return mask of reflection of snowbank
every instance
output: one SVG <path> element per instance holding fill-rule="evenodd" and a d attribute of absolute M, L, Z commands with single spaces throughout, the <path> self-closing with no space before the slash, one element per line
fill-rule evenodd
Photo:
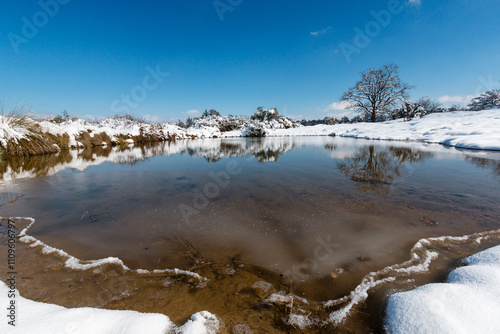
<path fill-rule="evenodd" d="M 10 305 L 10 300 L 15 300 L 16 313 L 15 326 L 7 324 L 12 319 L 6 318 L 1 322 L 0 327 L 2 333 L 37 333 L 42 334 L 65 333 L 79 333 L 106 334 L 113 333 L 128 334 L 145 333 L 152 334 L 156 333 L 161 334 L 172 332 L 177 333 L 204 333 L 208 334 L 217 333 L 219 328 L 219 321 L 217 317 L 207 312 L 196 313 L 184 326 L 177 328 L 167 316 L 160 314 L 148 313 L 142 313 L 134 311 L 121 311 L 90 308 L 76 308 L 70 309 L 57 305 L 38 302 L 23 298 L 16 289 L 15 294 L 15 299 L 8 299 L 9 287 L 4 282 L 0 282 L 0 303 L 5 306 Z"/>
<path fill-rule="evenodd" d="M 222 138 L 191 140 L 181 140 L 159 143 L 154 145 L 123 148 L 111 147 L 80 150 L 61 151 L 60 153 L 28 157 L 15 157 L 0 163 L 0 180 L 9 181 L 16 179 L 54 175 L 63 170 L 70 169 L 82 171 L 91 166 L 99 165 L 108 162 L 119 164 L 132 164 L 156 156 L 170 156 L 180 154 L 186 154 L 196 157 L 202 157 L 209 161 L 215 162 L 223 158 L 242 157 L 253 157 L 261 161 L 275 161 L 282 155 L 294 149 L 309 146 L 323 147 L 328 151 L 328 155 L 334 159 L 345 159 L 355 156 L 359 151 L 360 147 L 373 145 L 373 142 L 347 138 L 338 139 L 324 136 L 304 137 L 283 137 L 245 138 Z M 467 153 L 467 160 L 483 168 L 490 168 L 500 171 L 500 161 L 497 152 L 481 151 L 462 151 L 448 147 L 418 142 L 406 142 L 378 141 L 376 146 L 388 150 L 394 147 L 432 153 L 433 159 L 449 159 L 460 158 Z"/>
<path fill-rule="evenodd" d="M 386 324 L 388 333 L 500 333 L 500 245 L 469 257 L 464 261 L 467 266 L 459 268 L 451 272 L 446 283 L 429 284 L 408 292 L 398 293 L 390 297 L 387 308 Z"/>
<path fill-rule="evenodd" d="M 63 170 L 70 169 L 82 171 L 91 166 L 95 166 L 108 162 L 119 164 L 132 164 L 156 156 L 168 156 L 185 153 L 197 157 L 203 157 L 210 161 L 217 161 L 222 158 L 253 156 L 262 161 L 274 161 L 276 157 L 303 145 L 313 144 L 292 138 L 284 138 L 240 139 L 220 139 L 192 140 L 181 140 L 159 143 L 152 146 L 121 148 L 97 148 L 93 150 L 89 149 L 82 151 L 71 150 L 52 155 L 45 155 L 29 157 L 14 157 L 15 163 L 4 162 L 5 167 L 0 180 L 9 181 L 16 179 L 54 175 Z M 54 158 L 53 164 L 47 163 L 50 157 Z M 320 142 L 326 138 L 318 138 Z M 27 164 L 31 169 L 26 169 Z M 39 159 L 41 163 L 36 163 Z"/>

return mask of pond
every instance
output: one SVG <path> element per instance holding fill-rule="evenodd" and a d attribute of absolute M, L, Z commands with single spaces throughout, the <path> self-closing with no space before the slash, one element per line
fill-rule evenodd
<path fill-rule="evenodd" d="M 402 142 L 384 142 L 332 137 L 279 137 L 275 138 L 186 140 L 136 148 L 100 148 L 6 161 L 0 165 L 2 180 L 1 217 L 33 217 L 36 221 L 26 234 L 41 242 L 31 247 L 21 243 L 19 266 L 24 278 L 17 284 L 21 294 L 28 298 L 68 306 L 88 306 L 164 313 L 180 324 L 196 311 L 207 310 L 216 314 L 225 322 L 227 331 L 244 328 L 257 332 L 381 331 L 383 307 L 388 294 L 431 282 L 442 281 L 464 256 L 500 243 L 500 154 L 494 152 L 459 150 L 438 145 Z M 116 260 L 84 267 L 93 261 L 110 257 Z M 68 267 L 68 256 L 78 262 L 80 267 Z M 5 247 L 5 224 L 1 225 L 2 247 Z M 19 229 L 28 225 L 26 221 L 18 219 Z M 437 238 L 443 236 L 471 236 L 466 238 Z M 176 268 L 190 273 L 163 271 Z M 426 241 L 414 247 L 421 238 Z"/>

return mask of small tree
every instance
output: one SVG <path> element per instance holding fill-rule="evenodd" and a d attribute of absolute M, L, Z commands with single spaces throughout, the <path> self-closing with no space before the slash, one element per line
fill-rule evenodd
<path fill-rule="evenodd" d="M 187 128 L 185 124 L 182 120 L 179 119 L 177 123 L 174 125 L 176 125 L 182 128 Z"/>
<path fill-rule="evenodd" d="M 371 122 L 376 122 L 378 114 L 388 113 L 399 102 L 403 102 L 409 98 L 407 91 L 413 87 L 401 81 L 399 74 L 399 66 L 394 64 L 386 65 L 379 69 L 372 69 L 362 73 L 362 79 L 353 87 L 343 94 L 341 100 L 350 103 L 349 109 L 356 109 L 370 116 Z"/>
<path fill-rule="evenodd" d="M 202 115 L 202 118 L 205 118 L 209 116 L 220 116 L 220 113 L 214 109 L 210 109 L 209 111 L 205 110 Z"/>
<path fill-rule="evenodd" d="M 194 125 L 194 120 L 190 117 L 189 116 L 186 120 L 185 126 L 187 127 L 185 128 L 188 128 Z"/>
<path fill-rule="evenodd" d="M 496 108 L 500 108 L 500 90 L 491 90 L 493 91 L 488 91 L 473 99 L 472 100 L 468 107 L 469 110 L 476 111 L 492 109 Z"/>
<path fill-rule="evenodd" d="M 423 97 L 416 101 L 422 108 L 426 115 L 427 114 L 435 113 L 437 112 L 441 112 L 442 110 L 440 103 L 433 100 L 429 97 Z"/>
<path fill-rule="evenodd" d="M 402 106 L 401 111 L 402 109 L 402 114 L 405 120 L 408 121 L 416 117 L 421 117 L 426 114 L 425 113 L 423 107 L 417 102 L 411 103 L 413 102 L 405 101 Z"/>
<path fill-rule="evenodd" d="M 450 112 L 459 111 L 463 111 L 464 109 L 463 105 L 455 104 L 447 108 L 447 111 Z"/>
<path fill-rule="evenodd" d="M 71 120 L 74 121 L 78 119 L 78 117 L 70 115 L 67 110 L 65 110 L 59 115 L 57 115 L 50 119 L 51 122 L 61 124 L 59 123 L 67 122 Z"/>
<path fill-rule="evenodd" d="M 250 116 L 252 120 L 265 121 L 270 121 L 274 119 L 278 119 L 282 117 L 279 113 L 278 109 L 276 108 L 265 109 L 261 106 L 257 108 L 257 112 Z"/>
<path fill-rule="evenodd" d="M 327 125 L 334 125 L 340 122 L 335 118 L 333 117 L 326 117 L 323 119 L 323 123 Z"/>

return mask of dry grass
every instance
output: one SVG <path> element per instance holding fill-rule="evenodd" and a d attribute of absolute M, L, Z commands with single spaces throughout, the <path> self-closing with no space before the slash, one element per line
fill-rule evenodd
<path fill-rule="evenodd" d="M 17 103 L 15 106 L 11 107 L 9 112 L 5 114 L 3 102 L 0 102 L 0 113 L 3 117 L 2 118 L 2 123 L 7 124 L 12 127 L 19 127 L 28 129 L 29 127 L 33 126 L 34 122 L 30 119 L 30 115 L 29 106 L 24 103 Z"/>
<path fill-rule="evenodd" d="M 11 108 L 7 114 L 4 111 L 3 105 L 0 100 L 0 106 L 1 122 L 16 131 L 23 130 L 24 138 L 20 139 L 16 138 L 5 138 L 7 142 L 6 147 L 0 146 L 0 158 L 12 156 L 28 156 L 55 153 L 61 150 L 70 149 L 69 144 L 70 138 L 68 134 L 58 135 L 43 132 L 38 122 L 33 120 L 37 117 L 31 113 L 27 104 L 19 103 Z M 117 142 L 112 142 L 111 138 L 104 132 L 98 133 L 92 133 L 90 130 L 82 132 L 75 139 L 86 148 L 102 147 L 104 142 L 108 146 L 118 145 L 124 148 L 128 146 L 127 139 L 133 139 L 135 144 L 140 144 L 155 143 L 169 141 L 174 141 L 178 138 L 176 134 L 164 133 L 161 124 L 146 124 L 142 118 L 127 114 L 118 116 L 115 118 L 122 118 L 130 122 L 140 122 L 142 125 L 138 136 L 125 135 L 119 136 Z"/>
<path fill-rule="evenodd" d="M 85 147 L 93 147 L 102 146 L 103 141 L 104 142 L 109 146 L 113 145 L 112 144 L 111 138 L 104 132 L 94 134 L 93 136 L 88 132 L 81 132 L 79 136 L 75 139 L 79 142 Z"/>
<path fill-rule="evenodd" d="M 22 156 L 37 155 L 49 153 L 55 153 L 59 152 L 59 148 L 53 144 L 46 138 L 40 135 L 29 135 L 27 139 L 23 138 L 18 141 L 10 140 L 7 142 L 7 146 L 5 149 L 5 154 L 8 156 Z"/>
<path fill-rule="evenodd" d="M 28 156 L 59 152 L 60 148 L 65 150 L 69 145 L 69 135 L 53 135 L 48 133 L 44 133 L 38 123 L 32 120 L 33 115 L 30 111 L 28 105 L 24 103 L 19 103 L 12 107 L 8 113 L 5 113 L 3 103 L 0 103 L 1 122 L 14 129 L 23 129 L 29 133 L 26 137 L 21 139 L 11 138 L 4 138 L 8 141 L 6 147 L 0 146 L 0 153 L 4 156 Z"/>

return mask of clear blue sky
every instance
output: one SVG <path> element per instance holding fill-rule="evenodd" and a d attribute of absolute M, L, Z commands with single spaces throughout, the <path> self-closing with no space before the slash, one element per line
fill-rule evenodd
<path fill-rule="evenodd" d="M 257 106 L 276 107 L 285 115 L 305 118 L 324 118 L 331 111 L 328 106 L 339 101 L 341 94 L 359 79 L 359 72 L 382 64 L 398 63 L 402 79 L 417 87 L 411 92 L 412 98 L 428 96 L 455 104 L 479 92 L 498 87 L 500 78 L 500 0 L 415 1 L 409 3 L 395 0 L 390 1 L 169 0 L 144 1 L 44 0 L 36 1 L 2 1 L 0 5 L 0 96 L 6 107 L 20 100 L 31 104 L 34 112 L 60 114 L 64 109 L 75 115 L 108 116 L 124 110 L 164 121 L 196 115 L 196 111 L 214 108 L 223 114 L 250 115 Z M 378 24 L 371 13 L 389 9 L 391 1 L 402 5 L 400 12 L 390 13 L 390 24 Z M 366 27 L 372 36 L 368 45 L 354 44 L 357 31 L 366 32 Z M 340 45 L 357 47 L 347 60 Z M 162 72 L 159 83 L 148 73 L 157 69 Z M 135 94 L 127 103 L 122 96 Z"/>

